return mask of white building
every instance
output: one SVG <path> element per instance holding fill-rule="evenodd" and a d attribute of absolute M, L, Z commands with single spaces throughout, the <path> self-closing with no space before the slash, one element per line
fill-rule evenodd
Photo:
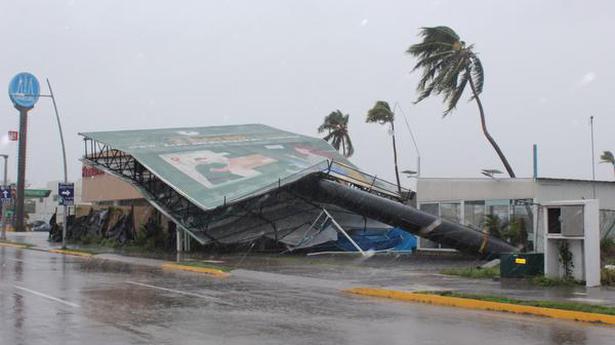
<path fill-rule="evenodd" d="M 30 199 L 34 204 L 34 211 L 29 213 L 29 222 L 40 220 L 47 222 L 56 211 L 57 208 L 59 218 L 62 214 L 63 208 L 58 205 L 58 185 L 60 181 L 48 181 L 45 188 L 52 191 L 49 196 L 45 198 Z M 81 194 L 82 180 L 80 179 L 75 182 L 74 204 L 76 205 L 81 204 Z"/>
<path fill-rule="evenodd" d="M 528 246 L 531 249 L 541 250 L 544 232 L 539 221 L 539 205 L 547 202 L 568 200 L 599 199 L 601 235 L 615 235 L 615 182 L 549 178 L 420 178 L 417 183 L 417 207 L 434 215 L 481 230 L 486 215 L 496 215 L 503 223 L 515 219 L 527 224 Z M 420 238 L 419 249 L 446 249 L 439 245 Z"/>

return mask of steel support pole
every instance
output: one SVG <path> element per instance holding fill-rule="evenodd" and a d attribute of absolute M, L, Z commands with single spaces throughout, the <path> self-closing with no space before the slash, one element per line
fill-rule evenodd
<path fill-rule="evenodd" d="M 363 256 L 366 256 L 365 252 L 362 249 L 347 233 L 340 224 L 335 221 L 335 220 L 327 210 L 323 208 L 323 211 L 331 221 L 333 224 L 349 241 Z"/>
<path fill-rule="evenodd" d="M 64 183 L 68 183 L 67 172 L 67 163 L 65 145 L 63 136 L 63 132 L 57 106 L 49 80 L 50 79 L 46 79 L 50 95 L 53 105 L 58 127 L 62 150 L 63 158 L 63 163 Z M 66 247 L 66 237 L 67 233 L 68 221 L 68 206 L 64 204 L 63 209 L 63 219 L 62 242 L 62 248 L 65 249 Z"/>
<path fill-rule="evenodd" d="M 4 159 L 4 169 L 3 182 L 3 186 L 6 188 L 8 184 L 7 179 L 7 167 L 8 155 L 2 155 L 2 156 Z"/>
<path fill-rule="evenodd" d="M 16 224 L 15 231 L 25 231 L 24 207 L 25 199 L 25 182 L 26 160 L 27 129 L 27 117 L 29 109 L 27 108 L 17 107 L 20 113 L 20 122 L 18 148 L 18 168 L 16 202 L 16 210 L 15 214 L 16 220 Z"/>
<path fill-rule="evenodd" d="M 6 220 L 5 218 L 6 212 L 5 208 L 9 206 L 9 202 L 6 201 L 8 200 L 3 200 L 1 209 L 2 213 L 1 217 L 2 221 L 1 228 L 1 232 L 0 239 L 2 240 L 6 240 Z M 3 188 L 7 188 L 7 173 L 8 155 L 5 154 L 1 156 L 4 158 L 4 171 L 3 184 Z"/>
<path fill-rule="evenodd" d="M 183 259 L 184 239 L 185 234 L 182 231 L 179 226 L 176 226 L 176 261 L 180 263 Z"/>

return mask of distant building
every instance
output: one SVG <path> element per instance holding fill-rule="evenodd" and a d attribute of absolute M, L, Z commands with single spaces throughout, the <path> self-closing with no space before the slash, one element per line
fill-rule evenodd
<path fill-rule="evenodd" d="M 60 217 L 63 211 L 63 208 L 58 206 L 58 184 L 63 181 L 57 180 L 47 182 L 45 188 L 51 191 L 48 197 L 38 198 L 30 198 L 26 199 L 26 211 L 28 215 L 28 221 L 31 222 L 40 220 L 43 221 L 48 222 L 51 217 L 57 210 Z M 81 196 L 82 180 L 78 179 L 75 183 L 75 190 L 74 203 L 77 205 L 82 203 Z"/>
<path fill-rule="evenodd" d="M 422 210 L 445 219 L 463 224 L 481 230 L 486 215 L 495 215 L 503 222 L 508 222 L 514 219 L 520 220 L 527 225 L 528 245 L 530 249 L 541 250 L 544 231 L 539 221 L 539 204 L 552 201 L 591 199 L 599 199 L 601 214 L 601 234 L 606 235 L 615 235 L 615 182 L 551 178 L 419 178 L 417 185 L 417 206 Z M 451 250 L 429 241 L 420 238 L 418 248 L 424 250 Z"/>

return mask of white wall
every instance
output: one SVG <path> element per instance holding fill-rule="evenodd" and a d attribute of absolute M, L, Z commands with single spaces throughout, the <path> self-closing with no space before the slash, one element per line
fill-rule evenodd
<path fill-rule="evenodd" d="M 530 199 L 534 198 L 535 190 L 535 185 L 532 179 L 527 178 L 513 179 L 504 178 L 500 179 L 482 178 L 422 178 L 418 179 L 417 198 L 418 202 L 439 201 L 480 200 L 511 199 Z"/>
<path fill-rule="evenodd" d="M 593 189 L 592 185 L 595 185 L 596 194 L 596 198 L 600 200 L 600 208 L 603 209 L 615 210 L 615 183 L 611 182 L 596 182 L 586 181 L 560 180 L 538 179 L 536 186 L 536 195 L 535 199 L 537 203 L 556 201 L 572 200 L 593 199 Z"/>

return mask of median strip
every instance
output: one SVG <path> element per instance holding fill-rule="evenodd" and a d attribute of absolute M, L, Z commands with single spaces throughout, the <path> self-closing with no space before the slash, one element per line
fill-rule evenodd
<path fill-rule="evenodd" d="M 5 241 L 0 241 L 0 247 L 6 247 L 24 249 L 30 247 L 29 245 L 24 244 L 16 243 Z"/>
<path fill-rule="evenodd" d="M 76 256 L 87 257 L 91 257 L 93 254 L 86 252 L 74 250 L 60 249 L 51 249 L 47 252 L 59 254 Z"/>
<path fill-rule="evenodd" d="M 161 265 L 161 269 L 175 270 L 179 270 L 205 274 L 220 278 L 226 277 L 230 275 L 229 273 L 219 269 L 203 267 L 177 264 L 173 263 L 166 263 Z"/>
<path fill-rule="evenodd" d="M 519 314 L 525 314 L 552 318 L 595 323 L 601 323 L 611 325 L 615 325 L 615 315 L 603 314 L 579 311 L 550 308 L 519 304 L 497 302 L 463 297 L 458 297 L 446 296 L 435 294 L 383 289 L 379 288 L 352 288 L 343 291 L 353 294 L 366 296 L 386 298 L 403 301 L 424 303 L 438 305 L 456 307 L 468 309 L 507 312 Z"/>

